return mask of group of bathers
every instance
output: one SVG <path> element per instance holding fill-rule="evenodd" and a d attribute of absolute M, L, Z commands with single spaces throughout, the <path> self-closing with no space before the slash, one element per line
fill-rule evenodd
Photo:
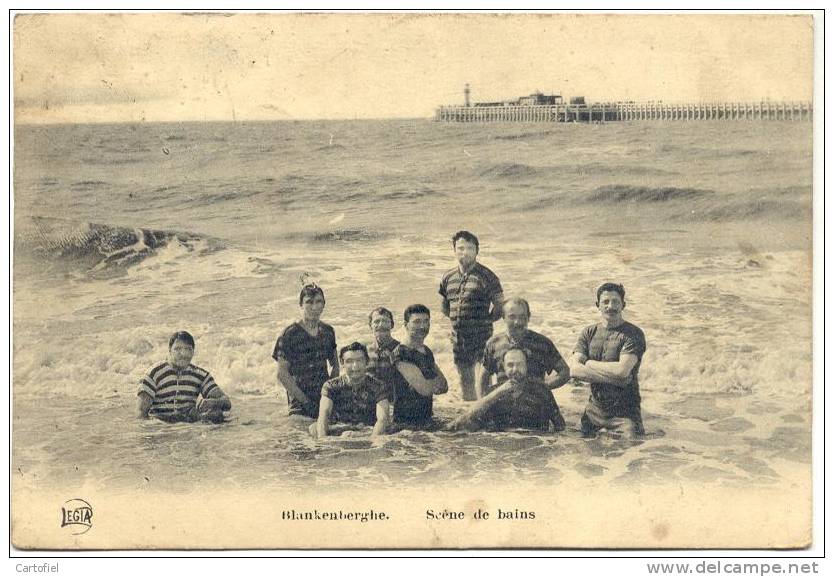
<path fill-rule="evenodd" d="M 596 292 L 601 321 L 583 329 L 567 362 L 549 338 L 528 328 L 531 304 L 521 297 L 505 298 L 500 281 L 491 270 L 477 261 L 479 242 L 475 234 L 460 230 L 451 239 L 458 265 L 444 274 L 439 285 L 442 313 L 450 319 L 452 351 L 464 401 L 473 401 L 464 413 L 445 426 L 454 430 L 504 430 L 514 428 L 560 431 L 567 426 L 552 392 L 572 378 L 590 385 L 590 399 L 580 421 L 581 431 L 588 436 L 603 428 L 639 435 L 643 433 L 637 373 L 647 344 L 642 330 L 622 318 L 626 292 L 620 284 L 603 283 Z M 433 396 L 448 392 L 448 380 L 424 342 L 431 327 L 431 309 L 419 303 L 405 307 L 402 318 L 405 337 L 400 341 L 391 336 L 396 322 L 392 311 L 382 306 L 371 311 L 367 319 L 373 338 L 361 343 L 359 339 L 337 350 L 335 329 L 320 319 L 326 303 L 323 289 L 316 284 L 305 284 L 299 293 L 300 318 L 285 328 L 276 341 L 272 355 L 277 364 L 277 381 L 286 391 L 289 414 L 308 418 L 310 434 L 321 437 L 335 433 L 337 424 L 373 426 L 373 434 L 383 434 L 403 428 L 437 428 L 433 413 Z M 195 344 L 192 335 L 181 330 L 169 338 L 169 359 L 154 366 L 141 381 L 139 391 L 139 416 L 171 421 L 222 421 L 232 404 L 207 371 L 191 364 Z M 493 323 L 503 318 L 507 331 L 493 335 Z"/>

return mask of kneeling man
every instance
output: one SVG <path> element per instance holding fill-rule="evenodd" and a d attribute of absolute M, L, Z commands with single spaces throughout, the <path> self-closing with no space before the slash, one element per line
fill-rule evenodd
<path fill-rule="evenodd" d="M 622 312 L 625 307 L 625 289 L 621 284 L 605 283 L 598 288 L 596 305 L 602 317 L 601 322 L 587 327 L 581 333 L 570 361 L 571 376 L 591 384 L 591 393 L 586 409 L 581 419 L 582 434 L 589 436 L 601 429 L 621 431 L 634 436 L 644 434 L 640 404 L 641 400 L 638 381 L 638 373 L 646 345 L 644 333 L 640 328 L 624 320 Z"/>
<path fill-rule="evenodd" d="M 547 430 L 552 426 L 554 431 L 564 430 L 564 420 L 562 419 L 550 390 L 541 380 L 528 376 L 528 352 L 524 349 L 514 346 L 506 350 L 501 360 L 507 380 L 486 396 L 477 401 L 469 411 L 451 424 L 449 428 L 453 430 L 469 430 L 488 429 L 497 431 L 516 428 Z"/>
<path fill-rule="evenodd" d="M 330 422 L 373 425 L 373 435 L 386 434 L 389 420 L 388 414 L 392 393 L 391 385 L 379 381 L 366 373 L 369 358 L 367 349 L 362 343 L 354 342 L 340 349 L 339 359 L 344 371 L 341 375 L 325 382 L 322 388 L 318 419 L 309 431 L 316 436 L 323 437 L 328 435 Z"/>

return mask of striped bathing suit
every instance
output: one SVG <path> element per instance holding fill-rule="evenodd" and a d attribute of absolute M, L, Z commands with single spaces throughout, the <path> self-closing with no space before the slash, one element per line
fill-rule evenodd
<path fill-rule="evenodd" d="M 443 276 L 440 284 L 439 293 L 447 304 L 452 327 L 451 337 L 455 362 L 473 363 L 479 361 L 482 357 L 484 346 L 493 332 L 493 320 L 490 314 L 490 308 L 493 302 L 500 302 L 502 298 L 502 288 L 498 277 L 488 268 L 477 262 L 466 273 L 462 273 L 458 267 L 450 270 Z"/>
<path fill-rule="evenodd" d="M 148 415 L 165 420 L 194 420 L 195 416 L 198 397 L 207 398 L 208 394 L 218 387 L 213 378 L 208 371 L 192 364 L 183 369 L 177 369 L 166 360 L 152 368 L 149 372 L 140 382 L 139 393 L 146 393 L 153 401 Z"/>

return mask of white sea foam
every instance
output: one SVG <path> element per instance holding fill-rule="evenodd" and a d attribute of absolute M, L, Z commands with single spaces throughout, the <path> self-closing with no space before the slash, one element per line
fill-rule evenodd
<path fill-rule="evenodd" d="M 221 142 L 210 128 L 196 124 L 186 140 L 167 142 L 172 154 L 161 160 L 145 153 L 129 174 L 100 159 L 89 162 L 62 128 L 23 130 L 16 165 L 16 206 L 23 216 L 39 214 L 121 226 L 194 232 L 223 241 L 220 249 L 201 242 L 170 243 L 111 277 L 92 277 L 83 270 L 16 269 L 14 292 L 15 465 L 40 468 L 43 478 L 55 477 L 47 458 L 71 455 L 103 479 L 132 486 L 179 478 L 188 467 L 238 485 L 303 482 L 339 486 L 384 482 L 398 475 L 429 482 L 488 481 L 496 472 L 553 482 L 559 479 L 642 480 L 692 479 L 718 483 L 770 483 L 792 465 L 808 462 L 811 390 L 809 222 L 794 211 L 783 215 L 758 201 L 790 197 L 801 206 L 808 200 L 808 135 L 798 126 L 733 129 L 718 136 L 716 127 L 676 127 L 667 132 L 655 127 L 547 127 L 521 145 L 503 127 L 485 127 L 483 135 L 444 126 L 442 140 L 432 126 L 321 125 L 304 123 L 287 143 L 269 126 L 227 128 Z M 553 438 L 518 433 L 462 435 L 403 431 L 377 445 L 362 436 L 318 444 L 289 424 L 271 353 L 276 337 L 299 313 L 297 298 L 302 278 L 323 285 L 328 300 L 323 319 L 334 326 L 339 344 L 369 338 L 366 312 L 382 304 L 394 311 L 401 337 L 403 308 L 418 301 L 431 307 L 433 327 L 427 341 L 451 383 L 450 393 L 436 400 L 437 413 L 446 420 L 463 410 L 445 320 L 439 312 L 438 280 L 454 264 L 449 237 L 463 227 L 481 235 L 480 260 L 500 276 L 506 293 L 527 297 L 533 310 L 531 327 L 553 339 L 563 356 L 569 356 L 581 327 L 597 321 L 593 290 L 605 279 L 627 286 L 626 318 L 645 330 L 648 346 L 640 376 L 646 425 L 652 436 L 638 448 L 613 439 L 580 440 L 575 431 Z M 139 378 L 167 354 L 167 339 L 174 330 L 188 330 L 198 338 L 195 363 L 208 369 L 234 402 L 233 421 L 224 427 L 171 429 L 137 425 L 131 417 Z M 679 218 L 690 199 L 678 198 L 678 191 L 706 191 L 718 218 L 711 222 Z M 572 427 L 576 426 L 588 394 L 587 387 L 568 385 L 554 393 Z M 224 460 L 203 454 L 188 440 L 204 434 L 223 448 Z M 85 461 L 83 451 L 94 444 L 114 455 L 111 467 Z M 627 204 L 581 201 L 598 190 L 612 190 L 631 199 Z M 53 130 L 47 151 L 26 144 L 42 130 Z M 113 128 L 75 127 L 105 142 Z M 345 148 L 318 150 L 331 132 Z M 162 138 L 151 125 L 137 139 Z M 232 147 L 240 153 L 234 164 L 222 160 Z M 720 136 L 729 154 L 714 154 Z"/>

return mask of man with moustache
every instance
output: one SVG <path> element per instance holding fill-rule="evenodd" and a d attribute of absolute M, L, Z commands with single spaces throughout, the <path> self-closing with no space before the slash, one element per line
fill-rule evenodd
<path fill-rule="evenodd" d="M 362 343 L 354 342 L 340 349 L 339 357 L 345 372 L 323 384 L 319 412 L 317 422 L 311 425 L 310 432 L 319 439 L 329 435 L 331 421 L 340 423 L 373 425 L 373 436 L 387 433 L 389 414 L 389 404 L 392 397 L 392 388 L 390 384 L 382 382 L 367 374 L 368 350 Z"/>
<path fill-rule="evenodd" d="M 469 401 L 477 399 L 475 387 L 475 367 L 482 357 L 485 344 L 493 332 L 492 323 L 501 318 L 501 304 L 503 300 L 503 291 L 498 277 L 489 269 L 476 261 L 479 250 L 479 241 L 475 235 L 467 231 L 458 231 L 452 238 L 452 245 L 459 265 L 443 274 L 438 293 L 442 296 L 442 310 L 444 315 L 450 318 L 452 326 L 451 338 L 455 365 L 460 378 L 463 399 Z"/>
<path fill-rule="evenodd" d="M 521 428 L 546 431 L 551 428 L 558 432 L 564 428 L 564 423 L 550 391 L 543 382 L 529 375 L 528 351 L 517 346 L 512 346 L 505 351 L 500 359 L 506 379 L 493 391 L 479 400 L 463 415 L 457 419 L 449 426 L 450 430 L 473 430 L 485 429 L 493 431 Z"/>
<path fill-rule="evenodd" d="M 553 390 L 562 386 L 570 379 L 570 369 L 551 340 L 544 336 L 528 328 L 530 313 L 529 303 L 523 298 L 514 297 L 505 300 L 502 306 L 502 310 L 507 332 L 492 336 L 485 346 L 479 386 L 479 396 L 483 396 L 509 379 L 501 360 L 510 348 L 523 348 L 527 353 L 527 376 L 542 382 L 548 389 Z M 563 430 L 566 424 L 556 404 L 557 422 L 557 430 Z M 496 375 L 496 384 L 492 382 L 492 375 Z"/>
<path fill-rule="evenodd" d="M 373 339 L 368 345 L 369 362 L 367 370 L 370 375 L 385 383 L 393 383 L 394 378 L 398 374 L 391 357 L 393 352 L 400 343 L 391 334 L 394 324 L 393 315 L 391 311 L 384 307 L 377 307 L 369 315 L 369 325 L 373 333 Z"/>
<path fill-rule="evenodd" d="M 614 283 L 604 283 L 597 290 L 596 305 L 602 317 L 601 322 L 587 327 L 581 333 L 570 361 L 571 376 L 591 384 L 591 393 L 586 409 L 581 419 L 582 434 L 590 436 L 602 428 L 635 436 L 644 434 L 640 403 L 638 374 L 646 343 L 643 331 L 635 325 L 624 320 L 622 312 L 626 305 L 624 286 Z"/>
<path fill-rule="evenodd" d="M 310 418 L 318 418 L 321 389 L 325 381 L 339 375 L 339 365 L 336 349 L 335 331 L 333 327 L 320 320 L 325 306 L 324 291 L 316 283 L 303 286 L 299 296 L 299 304 L 301 311 L 301 318 L 287 327 L 276 341 L 272 356 L 277 363 L 277 381 L 287 392 L 289 416 L 300 415 Z"/>
<path fill-rule="evenodd" d="M 446 393 L 448 389 L 446 377 L 436 363 L 432 351 L 423 343 L 430 330 L 430 310 L 422 304 L 415 304 L 405 308 L 404 315 L 406 339 L 393 350 L 392 358 L 397 374 L 392 384 L 394 388 L 394 422 L 401 425 L 423 427 L 432 424 L 433 395 Z"/>

